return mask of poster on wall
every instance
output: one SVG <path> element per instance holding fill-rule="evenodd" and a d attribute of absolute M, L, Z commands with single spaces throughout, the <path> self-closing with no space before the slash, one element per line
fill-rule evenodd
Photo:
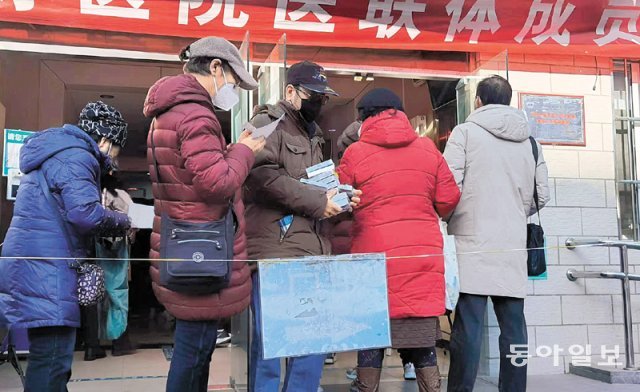
<path fill-rule="evenodd" d="M 542 144 L 547 144 L 573 146 L 586 146 L 584 111 L 584 97 L 576 96 L 545 95 L 528 93 L 520 93 L 520 108 L 524 110 L 533 137 Z"/>
<path fill-rule="evenodd" d="M 16 199 L 22 176 L 22 173 L 17 169 L 11 169 L 8 171 L 7 188 L 7 194 L 6 198 L 11 201 L 15 201 Z"/>
<path fill-rule="evenodd" d="M 19 163 L 20 151 L 24 143 L 24 140 L 34 132 L 21 130 L 5 129 L 4 134 L 3 176 L 8 177 L 9 175 L 9 170 L 14 169 L 19 170 Z"/>
<path fill-rule="evenodd" d="M 384 254 L 340 255 L 339 256 L 302 258 L 298 260 L 268 260 L 259 262 L 259 286 L 264 359 L 268 359 L 389 347 L 391 343 L 387 288 L 386 259 Z"/>

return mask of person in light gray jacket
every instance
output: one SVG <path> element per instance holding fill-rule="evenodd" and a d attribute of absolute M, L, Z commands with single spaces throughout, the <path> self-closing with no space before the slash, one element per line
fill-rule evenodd
<path fill-rule="evenodd" d="M 451 339 L 451 358 L 448 392 L 472 391 L 478 369 L 484 319 L 488 297 L 491 297 L 501 330 L 500 341 L 500 391 L 517 392 L 526 390 L 526 366 L 515 367 L 507 355 L 512 353 L 512 345 L 526 345 L 528 341 L 523 302 L 527 292 L 527 251 L 496 252 L 496 250 L 526 249 L 528 217 L 535 213 L 534 190 L 534 175 L 536 180 L 540 209 L 549 201 L 548 174 L 541 147 L 536 141 L 539 157 L 536 165 L 527 119 L 523 112 L 510 106 L 512 91 L 509 81 L 499 76 L 491 76 L 478 83 L 475 103 L 476 109 L 465 122 L 454 129 L 445 149 L 444 156 L 462 193 L 461 199 L 449 222 L 449 234 L 455 235 L 459 266 L 460 284 L 460 297 L 456 309 Z"/>

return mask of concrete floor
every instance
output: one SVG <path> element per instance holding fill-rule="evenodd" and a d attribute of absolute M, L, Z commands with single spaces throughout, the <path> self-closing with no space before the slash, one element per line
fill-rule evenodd
<path fill-rule="evenodd" d="M 127 392 L 142 391 L 147 392 L 164 391 L 169 364 L 166 360 L 161 350 L 141 350 L 132 356 L 120 357 L 110 357 L 92 362 L 83 362 L 81 353 L 76 353 L 73 371 L 72 381 L 69 385 L 69 392 Z M 529 376 L 528 392 L 554 392 L 558 391 L 595 392 L 640 392 L 640 385 L 610 385 L 571 375 Z M 336 364 L 325 368 L 322 384 L 326 392 L 348 392 L 350 383 L 345 376 L 345 369 L 355 364 L 355 355 L 351 353 L 339 354 Z M 386 357 L 380 392 L 416 392 L 417 388 L 416 382 L 403 381 L 400 359 L 396 355 Z M 215 350 L 209 386 L 209 391 L 228 391 L 229 377 L 231 373 L 230 358 L 232 348 L 224 348 Z M 22 390 L 19 380 L 11 366 L 4 364 L 0 367 L 0 392 L 18 392 Z M 485 380 L 478 379 L 474 392 L 497 392 L 497 386 Z M 446 375 L 447 360 L 440 354 L 441 373 Z M 446 391 L 446 379 L 444 379 L 442 390 Z"/>

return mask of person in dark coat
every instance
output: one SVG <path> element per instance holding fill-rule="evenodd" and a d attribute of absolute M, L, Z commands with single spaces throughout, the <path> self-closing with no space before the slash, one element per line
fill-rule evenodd
<path fill-rule="evenodd" d="M 78 126 L 68 125 L 35 133 L 27 138 L 20 154 L 20 169 L 23 175 L 15 204 L 14 213 L 2 250 L 2 256 L 8 258 L 0 261 L 0 325 L 28 329 L 30 345 L 29 363 L 26 376 L 26 391 L 66 391 L 66 384 L 70 378 L 76 330 L 80 325 L 80 312 L 77 295 L 77 271 L 70 266 L 72 259 L 88 257 L 93 235 L 125 232 L 130 226 L 128 215 L 107 210 L 101 205 L 100 176 L 112 169 L 112 163 L 126 139 L 127 126 L 120 113 L 110 106 L 98 101 L 89 104 L 83 109 Z M 42 174 L 57 205 L 56 210 L 47 202 L 39 181 Z M 67 230 L 60 226 L 57 215 L 61 215 Z M 65 238 L 67 231 L 71 238 Z"/>
<path fill-rule="evenodd" d="M 245 197 L 247 204 L 247 218 L 252 223 L 248 228 L 248 248 L 250 259 L 289 258 L 314 255 L 328 255 L 332 251 L 329 239 L 322 231 L 320 220 L 338 215 L 342 209 L 331 200 L 332 196 L 324 190 L 300 182 L 306 175 L 306 169 L 322 161 L 322 132 L 315 121 L 331 95 L 338 95 L 329 87 L 324 68 L 314 63 L 305 61 L 291 66 L 288 71 L 285 98 L 274 105 L 265 105 L 256 107 L 252 121 L 254 126 L 261 127 L 282 117 L 275 131 L 269 136 L 265 149 L 258 156 L 245 186 Z M 252 307 L 254 317 L 249 376 L 249 390 L 256 392 L 277 392 L 280 388 L 281 369 L 279 359 L 262 359 L 261 309 L 259 297 L 258 274 L 254 274 L 254 285 Z M 325 355 L 308 355 L 289 359 L 282 391 L 318 391 Z M 291 219 L 289 228 L 282 231 L 280 222 L 287 217 Z"/>
<path fill-rule="evenodd" d="M 184 74 L 159 79 L 149 90 L 144 107 L 144 115 L 154 119 L 147 144 L 156 215 L 151 240 L 150 259 L 160 259 L 161 216 L 164 212 L 169 218 L 191 222 L 210 222 L 222 219 L 227 213 L 231 201 L 238 219 L 233 248 L 234 260 L 229 286 L 214 294 L 193 295 L 177 292 L 161 285 L 159 264 L 153 263 L 150 269 L 155 295 L 176 320 L 174 352 L 167 382 L 167 391 L 207 391 L 210 362 L 215 347 L 220 320 L 242 312 L 249 305 L 252 287 L 250 270 L 247 264 L 244 207 L 240 191 L 259 151 L 264 147 L 264 138 L 253 139 L 247 130 L 240 135 L 238 143 L 227 145 L 214 107 L 228 111 L 240 101 L 236 89 L 254 90 L 259 85 L 248 72 L 237 48 L 223 38 L 205 37 L 193 43 L 183 50 L 180 56 L 185 63 Z M 156 173 L 153 150 L 155 144 L 159 178 Z"/>

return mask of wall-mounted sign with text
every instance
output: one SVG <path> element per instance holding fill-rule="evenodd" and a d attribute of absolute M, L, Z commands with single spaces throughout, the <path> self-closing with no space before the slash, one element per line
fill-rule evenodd
<path fill-rule="evenodd" d="M 34 132 L 21 130 L 5 129 L 4 132 L 4 141 L 3 170 L 2 175 L 6 177 L 9 175 L 9 170 L 14 169 L 19 170 L 19 163 L 20 151 L 24 143 L 24 140 Z"/>
<path fill-rule="evenodd" d="M 520 93 L 520 107 L 526 113 L 532 136 L 538 141 L 543 144 L 586 146 L 584 110 L 584 97 L 572 96 L 544 95 L 525 93 Z"/>

